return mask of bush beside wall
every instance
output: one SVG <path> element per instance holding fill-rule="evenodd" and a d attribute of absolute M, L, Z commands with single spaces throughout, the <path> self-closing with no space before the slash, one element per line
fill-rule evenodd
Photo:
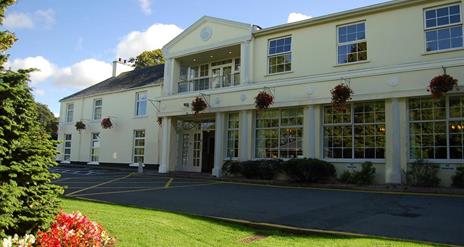
<path fill-rule="evenodd" d="M 452 186 L 458 188 L 464 188 L 464 167 L 460 167 L 456 168 L 456 173 L 452 178 Z"/>
<path fill-rule="evenodd" d="M 339 181 L 345 183 L 363 185 L 369 185 L 373 184 L 375 177 L 376 169 L 372 163 L 373 162 L 364 162 L 360 171 L 346 171 L 340 176 Z"/>
<path fill-rule="evenodd" d="M 439 167 L 436 165 L 428 163 L 422 160 L 418 160 L 413 163 L 408 165 L 408 169 L 406 172 L 406 182 L 408 185 L 424 187 L 437 187 L 440 182 L 440 178 L 438 177 L 438 173 Z"/>

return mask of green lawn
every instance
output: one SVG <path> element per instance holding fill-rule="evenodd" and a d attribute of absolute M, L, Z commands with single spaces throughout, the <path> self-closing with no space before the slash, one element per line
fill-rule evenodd
<path fill-rule="evenodd" d="M 63 199 L 63 208 L 66 212 L 79 211 L 96 221 L 105 227 L 111 235 L 117 239 L 117 246 L 183 246 L 300 246 L 416 246 L 428 246 L 428 245 L 406 242 L 386 240 L 377 238 L 352 237 L 324 234 L 296 235 L 278 231 L 255 229 L 237 224 L 232 224 L 203 218 L 152 210 L 76 200 Z M 243 243 L 242 239 L 257 235 L 267 236 L 265 238 L 247 243 Z"/>

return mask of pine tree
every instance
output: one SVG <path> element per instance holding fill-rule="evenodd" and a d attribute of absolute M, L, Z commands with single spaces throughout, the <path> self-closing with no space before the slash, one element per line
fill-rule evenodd
<path fill-rule="evenodd" d="M 47 227 L 59 209 L 59 196 L 63 191 L 61 187 L 50 183 L 59 176 L 52 173 L 48 170 L 55 165 L 56 147 L 56 142 L 50 139 L 38 121 L 36 106 L 29 85 L 29 73 L 33 70 L 22 70 L 14 71 L 5 69 L 3 65 L 8 57 L 4 54 L 13 44 L 16 40 L 14 34 L 7 31 L 0 31 L 0 38 L 0 238 L 7 235 L 33 233 L 39 229 Z M 5 9 L 15 1 L 13 0 L 1 0 L 0 5 L 0 24 L 3 23 Z"/>

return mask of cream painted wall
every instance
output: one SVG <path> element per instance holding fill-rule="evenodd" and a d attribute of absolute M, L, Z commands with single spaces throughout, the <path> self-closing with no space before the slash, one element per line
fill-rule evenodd
<path fill-rule="evenodd" d="M 282 32 L 275 34 L 256 37 L 253 41 L 253 60 L 254 68 L 252 72 L 252 80 L 256 83 L 315 75 L 319 75 L 364 69 L 379 68 L 387 66 L 399 66 L 410 63 L 420 63 L 449 58 L 464 57 L 464 50 L 425 55 L 425 39 L 423 19 L 423 10 L 429 7 L 438 6 L 448 3 L 456 3 L 456 1 L 442 1 L 436 0 L 426 4 L 380 12 L 364 16 L 353 17 L 298 29 Z M 337 66 L 337 26 L 365 20 L 368 51 L 368 63 Z M 267 75 L 267 55 L 268 39 L 292 35 L 292 72 L 279 75 Z"/>
<path fill-rule="evenodd" d="M 185 55 L 191 52 L 207 48 L 211 48 L 215 46 L 220 47 L 222 44 L 239 43 L 243 37 L 251 37 L 251 27 L 244 24 L 236 24 L 230 21 L 220 21 L 206 17 L 205 17 L 196 25 L 191 27 L 192 29 L 184 31 L 187 34 L 171 46 L 167 45 L 168 57 L 175 56 Z M 210 38 L 206 41 L 202 40 L 200 34 L 204 27 L 211 28 L 212 34 Z"/>
<path fill-rule="evenodd" d="M 147 115 L 144 117 L 135 117 L 135 96 L 136 92 L 147 91 L 148 99 L 153 99 L 158 98 L 161 94 L 161 90 L 160 86 L 150 86 L 127 91 L 106 94 L 61 102 L 61 109 L 60 116 L 66 116 L 65 105 L 68 103 L 74 103 L 74 118 L 72 123 L 64 123 L 64 119 L 60 119 L 59 134 L 59 140 L 63 140 L 65 134 L 72 134 L 72 144 L 71 161 L 89 162 L 90 158 L 90 153 L 91 133 L 100 132 L 101 143 L 100 154 L 100 162 L 105 163 L 132 163 L 133 141 L 133 130 L 145 129 L 145 164 L 159 164 L 159 126 L 157 123 L 157 115 L 154 106 L 149 102 L 147 102 Z M 94 99 L 103 99 L 102 118 L 109 117 L 114 125 L 111 129 L 102 129 L 99 120 L 92 120 L 93 106 Z M 74 127 L 75 121 L 83 120 L 87 128 L 79 133 Z M 63 153 L 63 144 L 59 144 L 58 150 Z M 62 153 L 56 158 L 62 161 Z"/>

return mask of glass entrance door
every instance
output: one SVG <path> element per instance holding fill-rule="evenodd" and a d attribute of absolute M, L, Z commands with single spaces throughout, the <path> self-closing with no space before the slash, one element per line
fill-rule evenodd
<path fill-rule="evenodd" d="M 233 65 L 230 64 L 226 65 L 219 66 L 212 68 L 212 84 L 213 88 L 215 88 L 228 87 L 232 85 L 232 79 L 231 81 L 232 73 L 232 66 Z"/>

